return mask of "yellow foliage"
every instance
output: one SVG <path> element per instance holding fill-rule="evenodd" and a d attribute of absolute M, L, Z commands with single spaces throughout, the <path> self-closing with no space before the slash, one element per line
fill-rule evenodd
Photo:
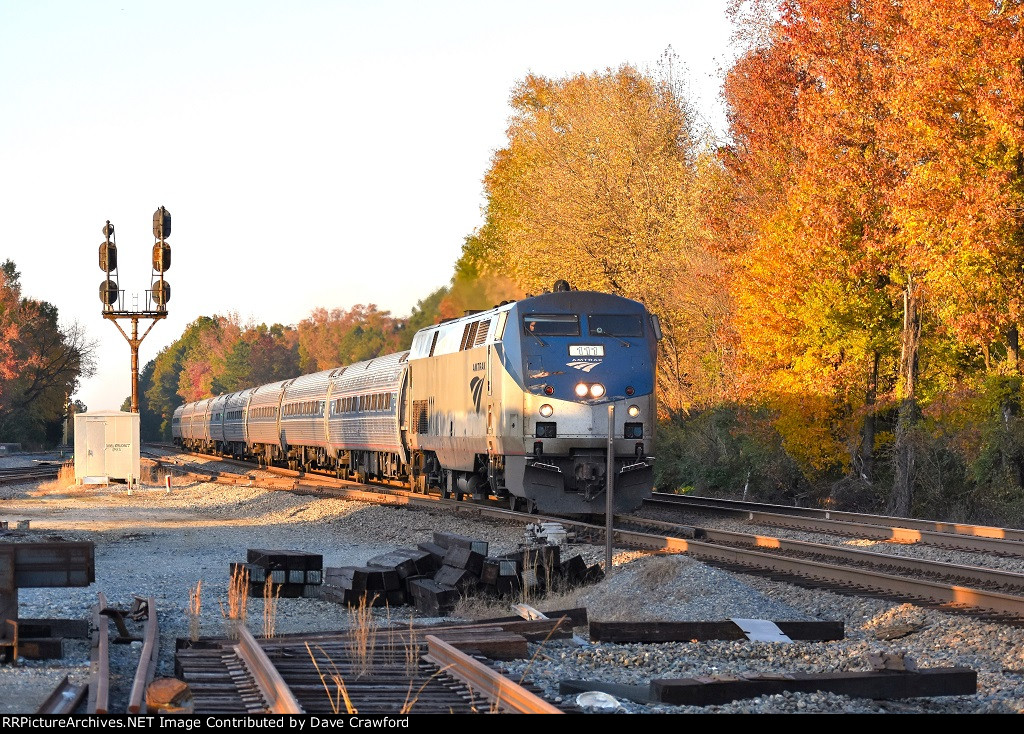
<path fill-rule="evenodd" d="M 728 307 L 721 263 L 714 252 L 700 214 L 708 205 L 706 184 L 719 169 L 699 151 L 684 97 L 670 79 L 655 80 L 626 65 L 615 70 L 556 80 L 530 75 L 515 88 L 508 146 L 496 153 L 485 180 L 489 200 L 485 225 L 474 239 L 472 255 L 489 271 L 505 273 L 528 294 L 548 290 L 556 279 L 567 279 L 575 289 L 615 293 L 642 302 L 660 318 L 665 338 L 661 346 L 658 388 L 661 403 L 671 411 L 687 410 L 692 404 L 709 404 L 721 397 L 731 346 L 728 336 Z"/>

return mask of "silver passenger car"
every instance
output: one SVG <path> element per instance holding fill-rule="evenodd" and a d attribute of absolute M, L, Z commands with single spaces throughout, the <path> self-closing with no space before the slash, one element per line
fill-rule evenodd
<path fill-rule="evenodd" d="M 350 470 L 359 475 L 397 477 L 408 458 L 403 439 L 401 406 L 403 398 L 403 387 L 408 366 L 408 352 L 399 352 L 358 363 L 332 371 L 328 410 L 328 445 L 336 455 L 342 456 L 346 451 Z"/>
<path fill-rule="evenodd" d="M 322 371 L 301 376 L 288 382 L 284 387 L 281 404 L 280 434 L 284 445 L 288 447 L 302 447 L 308 453 L 308 449 L 318 449 L 325 454 L 327 443 L 325 420 L 325 410 L 328 397 L 330 371 Z"/>
<path fill-rule="evenodd" d="M 246 419 L 246 432 L 248 449 L 252 455 L 263 457 L 267 462 L 284 457 L 284 448 L 279 422 L 281 403 L 285 388 L 292 380 L 284 380 L 255 388 L 250 396 Z"/>
<path fill-rule="evenodd" d="M 250 398 L 256 388 L 249 388 L 244 390 L 227 395 L 224 407 L 224 423 L 223 432 L 224 450 L 236 457 L 244 456 L 246 452 L 245 445 L 247 440 L 246 431 L 246 417 L 248 410 Z"/>

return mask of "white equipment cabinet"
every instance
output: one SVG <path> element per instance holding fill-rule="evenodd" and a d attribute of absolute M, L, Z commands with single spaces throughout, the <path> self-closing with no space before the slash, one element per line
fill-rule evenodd
<path fill-rule="evenodd" d="M 77 484 L 108 484 L 115 481 L 132 484 L 139 480 L 140 470 L 140 416 L 136 413 L 116 411 L 94 411 L 75 415 L 74 450 L 75 475 Z"/>

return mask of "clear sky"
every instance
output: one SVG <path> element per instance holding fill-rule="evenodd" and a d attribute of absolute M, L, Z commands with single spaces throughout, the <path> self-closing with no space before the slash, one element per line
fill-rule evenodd
<path fill-rule="evenodd" d="M 404 317 L 420 299 L 449 282 L 465 236 L 481 225 L 482 181 L 493 152 L 505 146 L 511 89 L 530 72 L 556 79 L 630 64 L 650 71 L 669 47 L 680 57 L 696 108 L 707 124 L 722 131 L 721 72 L 732 60 L 725 0 L 562 0 L 505 2 L 304 0 L 289 3 L 258 0 L 117 0 L 0 0 L 0 261 L 11 258 L 21 274 L 23 295 L 55 303 L 63 323 L 78 322 L 96 342 L 97 376 L 84 381 L 76 396 L 92 410 L 117 409 L 130 393 L 130 348 L 115 326 L 100 315 L 98 249 L 106 219 L 116 226 L 119 284 L 131 306 L 150 286 L 153 211 L 164 205 L 172 215 L 169 317 L 156 323 L 140 348 L 140 369 L 199 316 L 235 312 L 244 322 L 296 324 L 317 307 L 342 308 L 371 303 Z"/>

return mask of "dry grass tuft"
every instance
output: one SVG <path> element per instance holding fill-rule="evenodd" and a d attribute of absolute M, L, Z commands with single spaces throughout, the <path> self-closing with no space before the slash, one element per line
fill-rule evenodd
<path fill-rule="evenodd" d="M 405 700 L 399 712 L 401 714 L 408 714 L 417 702 L 419 697 L 430 682 L 448 671 L 451 666 L 445 666 L 434 673 L 423 682 L 413 695 L 413 686 L 414 680 L 411 676 Z"/>
<path fill-rule="evenodd" d="M 249 571 L 239 564 L 233 570 L 228 589 L 228 606 L 226 611 L 221 601 L 221 609 L 222 615 L 228 622 L 228 637 L 236 640 L 238 633 L 238 627 L 246 625 L 249 583 Z"/>
<path fill-rule="evenodd" d="M 373 653 L 377 635 L 378 625 L 372 613 L 372 606 L 377 597 L 376 595 L 368 601 L 365 595 L 360 598 L 358 606 L 349 608 L 351 635 L 353 642 L 353 656 L 358 666 L 358 677 L 365 675 L 371 670 L 373 662 Z"/>
<path fill-rule="evenodd" d="M 77 484 L 74 466 L 73 462 L 68 461 L 61 465 L 56 479 L 39 484 L 35 490 L 29 492 L 29 496 L 40 496 L 59 493 L 67 495 L 74 494 L 83 494 L 95 492 L 95 487 Z"/>
<path fill-rule="evenodd" d="M 414 620 L 414 616 L 410 615 L 408 631 L 408 638 L 404 645 L 406 674 L 411 678 L 415 675 L 419 668 L 419 663 L 422 651 L 418 636 L 415 631 Z"/>
<path fill-rule="evenodd" d="M 276 617 L 278 600 L 279 600 L 281 587 L 273 583 L 271 576 L 268 575 L 264 583 L 263 592 L 264 605 L 263 610 L 263 638 L 270 639 L 276 636 Z"/>
<path fill-rule="evenodd" d="M 354 714 L 358 713 L 350 698 L 342 676 L 338 671 L 336 666 L 329 656 L 321 647 L 317 646 L 317 650 L 322 654 L 331 667 L 330 678 L 334 686 L 333 693 L 327 681 L 328 676 L 322 671 L 314 653 L 307 641 L 305 645 L 327 694 L 333 713 L 337 715 L 341 712 L 341 707 L 343 703 L 347 714 Z"/>
<path fill-rule="evenodd" d="M 636 583 L 650 590 L 655 590 L 668 584 L 679 577 L 681 568 L 692 563 L 692 559 L 679 555 L 663 555 L 643 559 L 637 564 L 636 577 Z"/>

